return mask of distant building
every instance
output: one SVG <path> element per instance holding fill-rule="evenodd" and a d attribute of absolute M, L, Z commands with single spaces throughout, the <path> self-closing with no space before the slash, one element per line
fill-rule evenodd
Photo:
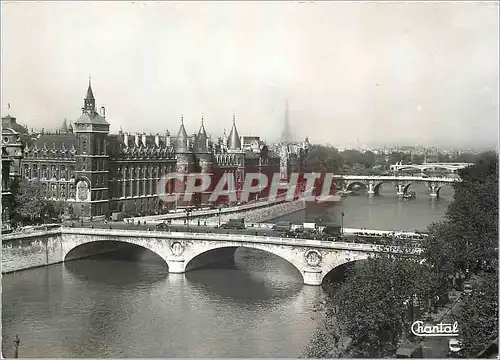
<path fill-rule="evenodd" d="M 2 232 L 10 229 L 10 210 L 12 199 L 10 172 L 11 164 L 13 161 L 10 157 L 6 150 L 6 147 L 2 145 L 1 149 L 2 155 L 2 218 Z"/>
<path fill-rule="evenodd" d="M 62 211 L 70 215 L 88 218 L 108 216 L 113 212 L 124 212 L 132 214 L 154 214 L 175 207 L 207 205 L 213 186 L 202 194 L 196 194 L 190 202 L 162 203 L 160 195 L 164 193 L 185 193 L 186 181 L 170 182 L 165 189 L 159 189 L 160 179 L 166 173 L 177 172 L 186 175 L 199 172 L 210 175 L 215 184 L 224 173 L 232 173 L 236 179 L 234 191 L 239 197 L 246 173 L 256 172 L 263 173 L 270 177 L 286 168 L 287 173 L 298 170 L 308 146 L 288 144 L 273 152 L 258 136 L 239 136 L 234 115 L 230 135 L 214 140 L 208 137 L 202 118 L 198 132 L 189 137 L 181 117 L 181 126 L 175 137 L 168 132 L 154 135 L 142 133 L 131 134 L 121 131 L 116 134 L 109 134 L 109 126 L 104 107 L 98 112 L 90 81 L 80 117 L 71 126 L 65 119 L 60 129 L 55 132 L 30 133 L 27 128 L 19 125 L 14 117 L 8 115 L 2 119 L 2 151 L 12 164 L 9 171 L 11 177 L 21 177 L 28 180 L 38 180 L 46 184 L 50 197 L 58 202 Z M 267 188 L 256 196 L 266 195 Z"/>

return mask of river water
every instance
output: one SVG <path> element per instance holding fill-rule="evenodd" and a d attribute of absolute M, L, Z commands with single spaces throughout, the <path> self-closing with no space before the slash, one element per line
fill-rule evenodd
<path fill-rule="evenodd" d="M 303 286 L 300 274 L 292 265 L 273 255 L 251 249 L 238 249 L 233 262 L 184 274 L 168 274 L 167 269 L 152 253 L 143 254 L 142 261 L 129 261 L 123 256 L 91 258 L 5 275 L 2 282 L 3 351 L 5 356 L 13 356 L 13 340 L 16 333 L 20 336 L 19 357 L 163 357 L 298 357 L 307 344 L 319 321 L 320 314 L 314 311 L 314 303 L 321 298 L 321 287 Z M 410 201 L 398 200 L 393 189 L 383 189 L 379 197 L 354 196 L 344 199 L 342 203 L 326 209 L 314 209 L 293 214 L 283 218 L 297 223 L 321 217 L 325 221 L 340 221 L 340 212 L 344 212 L 344 227 L 391 229 L 424 229 L 431 222 L 441 220 L 452 197 L 452 191 L 444 188 L 440 199 L 431 201 L 422 189 L 411 189 L 417 192 L 417 198 Z"/>

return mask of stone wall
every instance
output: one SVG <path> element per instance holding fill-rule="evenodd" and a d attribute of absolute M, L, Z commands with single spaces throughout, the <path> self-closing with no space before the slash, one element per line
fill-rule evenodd
<path fill-rule="evenodd" d="M 55 230 L 42 231 L 25 234 L 10 234 L 2 237 L 2 254 L 1 269 L 2 273 L 7 273 L 59 263 L 64 261 L 66 251 L 65 247 L 72 243 L 74 239 L 68 239 L 68 235 L 62 234 L 60 229 Z M 120 250 L 125 245 L 122 243 L 105 241 L 107 242 L 96 242 L 76 249 L 67 254 L 66 261 L 85 258 L 94 255 Z M 86 237 L 84 234 L 80 240 Z"/>
<path fill-rule="evenodd" d="M 53 230 L 49 231 L 38 232 L 27 234 L 10 234 L 2 237 L 2 273 L 6 273 L 16 271 L 53 264 L 62 262 L 62 239 L 60 230 Z"/>
<path fill-rule="evenodd" d="M 231 218 L 244 218 L 246 223 L 260 223 L 268 221 L 305 209 L 306 205 L 306 202 L 301 200 L 295 200 L 297 201 L 285 202 L 281 203 L 262 208 L 247 211 L 223 217 L 221 217 L 221 222 L 225 222 Z"/>

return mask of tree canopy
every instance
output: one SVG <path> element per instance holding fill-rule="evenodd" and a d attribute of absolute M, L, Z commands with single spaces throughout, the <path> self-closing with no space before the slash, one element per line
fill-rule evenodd
<path fill-rule="evenodd" d="M 413 311 L 431 302 L 438 296 L 445 299 L 455 277 L 467 277 L 472 273 L 481 279 L 472 295 L 465 298 L 459 316 L 460 337 L 464 355 L 470 358 L 498 336 L 498 158 L 496 153 L 486 153 L 481 155 L 476 164 L 459 172 L 463 182 L 455 184 L 454 199 L 448 208 L 443 221 L 429 225 L 429 236 L 418 245 L 423 251 L 417 256 L 407 256 L 412 247 L 407 242 L 401 254 L 381 253 L 370 258 L 349 277 L 338 289 L 327 283 L 326 317 L 328 322 L 337 324 L 336 328 L 330 331 L 330 338 L 335 338 L 335 334 L 341 333 L 350 339 L 349 345 L 342 350 L 341 357 L 380 357 L 393 355 L 399 340 L 407 335 L 413 318 Z M 319 347 L 333 348 L 335 344 L 325 342 L 326 336 L 315 338 L 317 346 L 310 346 L 314 351 L 312 357 L 332 352 L 318 350 Z"/>
<path fill-rule="evenodd" d="M 52 200 L 47 199 L 47 188 L 46 184 L 36 181 L 31 181 L 23 180 L 15 186 L 14 191 L 14 207 L 13 205 L 14 218 L 20 222 L 33 224 L 42 222 L 45 218 L 53 215 L 54 209 L 54 204 Z"/>

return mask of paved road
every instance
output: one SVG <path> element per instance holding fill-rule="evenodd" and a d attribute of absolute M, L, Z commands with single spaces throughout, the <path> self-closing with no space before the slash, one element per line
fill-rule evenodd
<path fill-rule="evenodd" d="M 451 337 L 428 337 L 422 341 L 423 351 L 424 358 L 449 358 L 448 352 L 449 348 L 449 341 Z M 461 300 L 459 297 L 457 302 L 456 301 L 450 310 L 444 316 L 442 320 L 437 322 L 452 323 L 456 321 L 456 315 L 460 309 L 461 304 Z"/>

